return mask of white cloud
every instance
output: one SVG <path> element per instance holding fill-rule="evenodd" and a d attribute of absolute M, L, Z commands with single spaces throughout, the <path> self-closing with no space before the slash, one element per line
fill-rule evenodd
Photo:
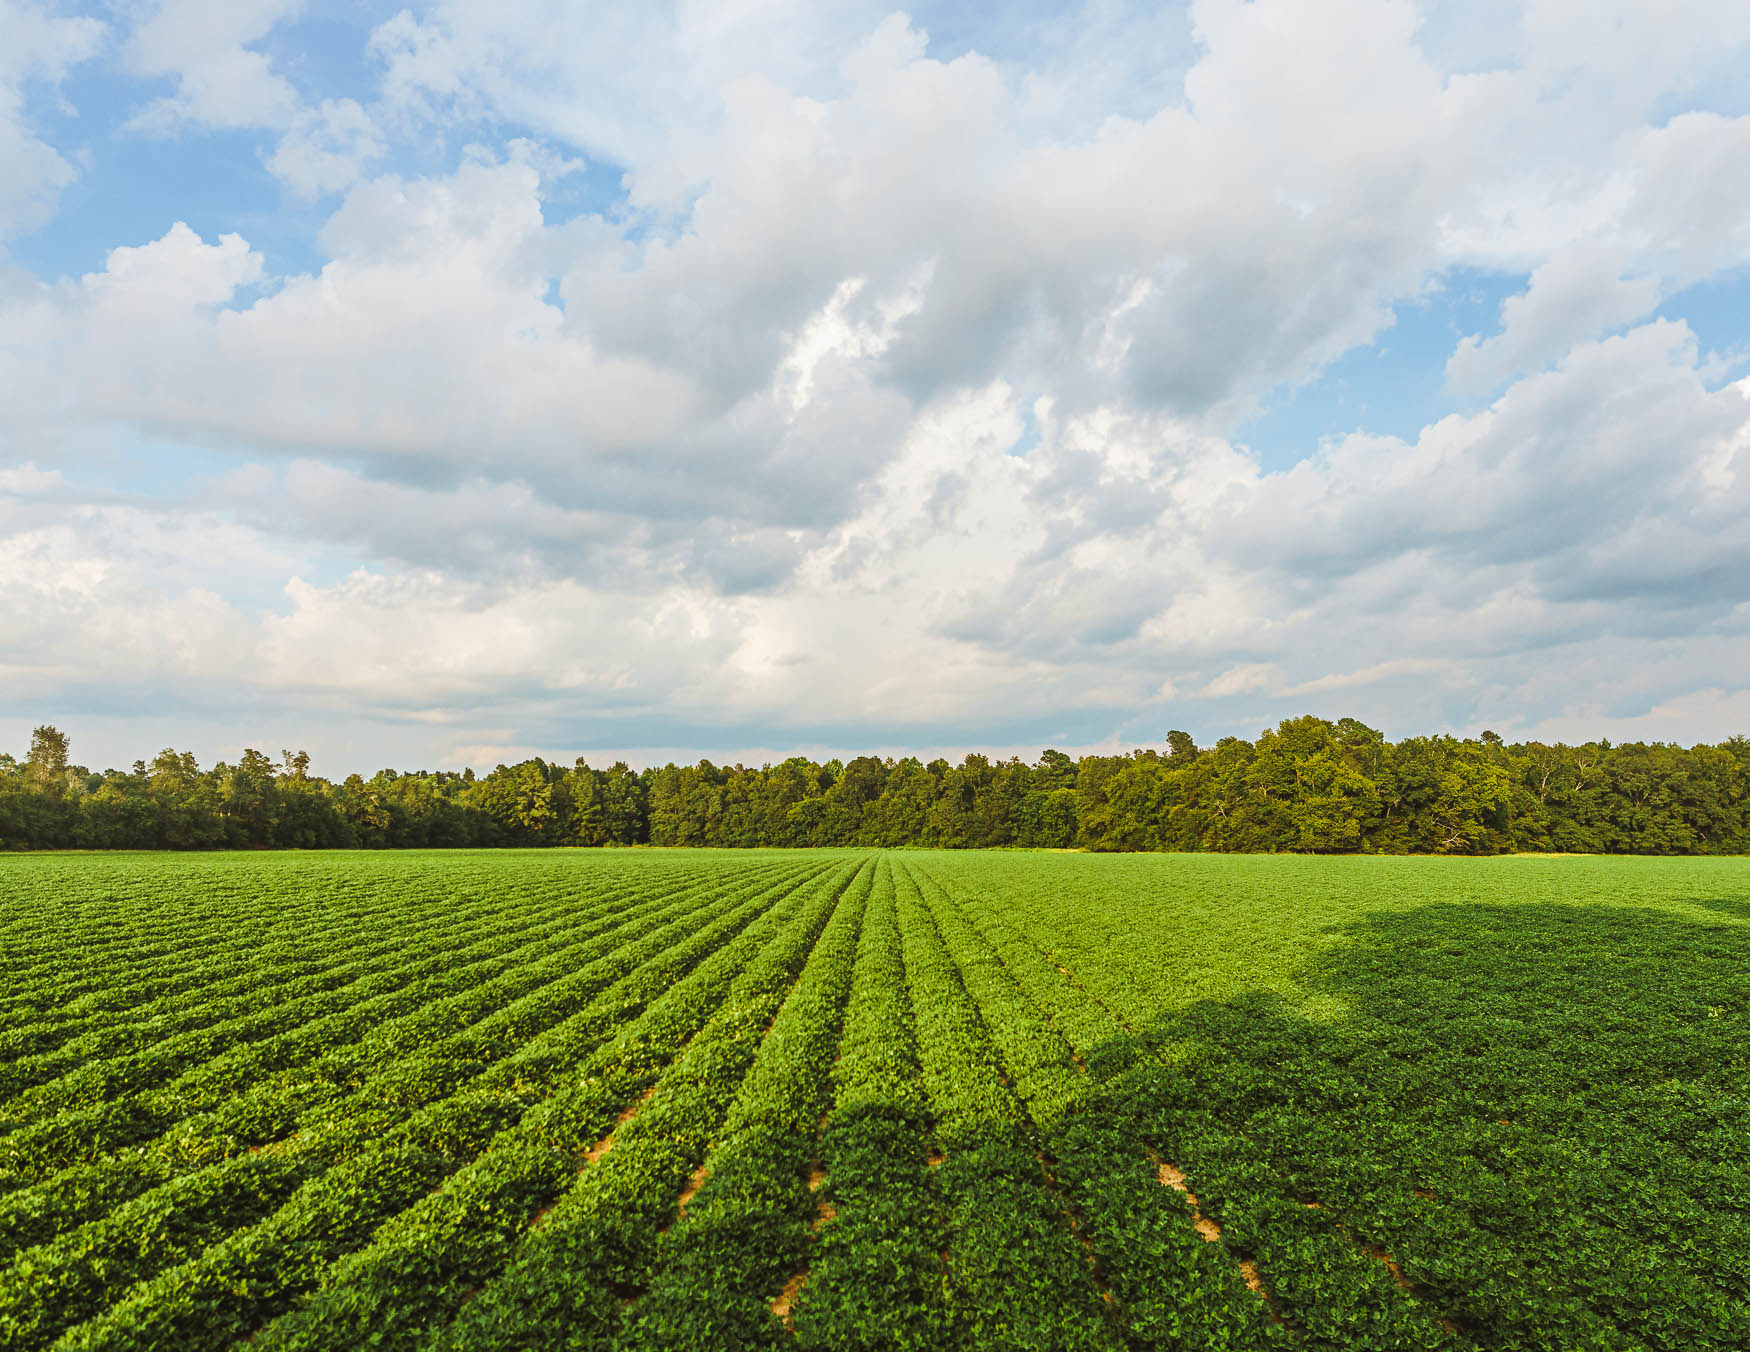
<path fill-rule="evenodd" d="M 1270 508 L 1279 479 L 1238 465 L 1211 479 L 1206 462 L 1232 455 L 1217 445 L 1184 445 L 1184 465 L 1131 470 L 1121 427 L 1051 427 L 1025 460 L 1006 454 L 1018 420 L 1012 393 L 999 387 L 941 404 L 920 418 L 850 521 L 797 540 L 796 582 L 756 595 L 733 596 L 676 572 L 674 546 L 505 487 L 418 488 L 369 482 L 312 461 L 260 481 L 234 480 L 222 503 L 82 516 L 62 527 L 39 501 L 61 482 L 38 472 L 7 484 L 40 506 L 0 517 L 12 550 L 0 560 L 0 578 L 19 613 L 17 652 L 54 651 L 55 661 L 8 685 L 45 694 L 137 664 L 142 680 L 185 689 L 230 682 L 261 695 L 378 715 L 395 726 L 636 727 L 647 731 L 840 728 L 847 739 L 935 729 L 1078 714 L 1120 718 L 1179 687 L 1173 721 L 1198 725 L 1197 702 L 1245 695 L 1287 713 L 1308 704 L 1415 729 L 1451 694 L 1508 731 L 1497 700 L 1543 700 L 1556 709 L 1611 686 L 1627 655 L 1653 644 L 1674 655 L 1625 698 L 1668 702 L 1669 681 L 1730 679 L 1750 620 L 1728 581 L 1745 573 L 1730 530 L 1703 525 L 1689 554 L 1674 540 L 1705 499 L 1692 467 L 1642 475 L 1639 509 L 1503 554 L 1489 531 L 1442 542 L 1443 560 L 1416 533 L 1371 547 L 1302 590 L 1296 554 L 1260 555 L 1248 571 L 1224 561 L 1234 523 Z M 309 583 L 287 550 L 314 536 L 390 552 L 387 569 Z M 1101 511 L 1103 478 L 1155 487 L 1160 507 L 1113 537 L 1072 527 Z M 1557 418 L 1591 381 L 1623 377 L 1579 364 L 1511 393 Z M 1435 457 L 1428 471 L 1379 488 L 1403 511 L 1411 483 L 1430 500 L 1450 491 L 1466 460 Z M 231 601 L 211 591 L 213 558 L 265 560 Z M 1099 616 L 1127 594 L 1145 622 L 1111 634 Z M 1675 589 L 1713 639 L 1695 640 L 1696 620 L 1660 635 Z M 1523 410 L 1496 408 L 1469 435 L 1497 436 Z M 1005 592 L 1037 598 L 1017 617 L 991 607 Z M 502 552 L 518 537 L 548 561 L 539 568 Z M 1325 492 L 1337 492 L 1351 447 L 1323 471 Z M 246 598 L 273 590 L 275 575 L 293 579 L 265 612 Z M 1738 400 L 1741 442 L 1745 393 L 1732 388 L 1696 400 Z M 1744 479 L 1735 454 L 1724 465 L 1732 495 Z M 1730 495 L 1713 509 L 1722 523 L 1743 510 Z M 1616 568 L 1616 597 L 1593 592 Z M 558 730 L 534 745 L 568 744 Z M 1651 421 L 1675 411 L 1650 402 Z"/>
<path fill-rule="evenodd" d="M 1618 716 L 1596 703 L 1569 709 L 1519 730 L 1517 735 L 1526 739 L 1572 744 L 1606 738 L 1616 741 L 1662 741 L 1690 745 L 1723 741 L 1722 728 L 1740 732 L 1750 728 L 1750 688 L 1707 688 L 1685 692 L 1638 713 Z"/>
<path fill-rule="evenodd" d="M 93 57 L 107 35 L 107 26 L 99 18 L 64 13 L 65 6 L 54 0 L 0 0 L 0 31 L 4 31 L 8 40 L 0 50 L 0 82 L 15 84 L 27 79 L 38 79 L 52 84 L 61 81 L 73 67 Z"/>
<path fill-rule="evenodd" d="M 0 33 L 6 36 L 0 47 L 0 239 L 38 227 L 52 216 L 61 191 L 75 179 L 77 171 L 69 160 L 34 131 L 24 91 L 30 82 L 56 86 L 73 67 L 93 57 L 107 35 L 105 25 L 94 17 L 65 15 L 55 3 L 34 3 L 30 0 L 0 0 Z"/>
<path fill-rule="evenodd" d="M 1285 688 L 1279 693 L 1286 698 L 1296 698 L 1332 690 L 1346 690 L 1370 686 L 1380 682 L 1408 677 L 1421 677 L 1441 674 L 1451 670 L 1452 663 L 1428 658 L 1400 658 L 1378 663 L 1356 670 L 1329 674 Z"/>
<path fill-rule="evenodd" d="M 417 15 L 404 10 L 375 29 L 370 46 L 385 66 L 384 90 L 387 102 L 411 115 L 442 120 L 488 113 L 530 127 L 623 165 L 642 162 L 667 150 L 670 139 L 712 124 L 724 89 L 743 76 L 758 75 L 807 93 L 818 92 L 829 80 L 841 55 L 887 11 L 877 4 L 819 5 L 800 0 L 731 4 L 685 0 L 673 5 L 621 5 L 580 7 L 551 0 L 504 0 L 491 6 L 441 0 Z"/>
<path fill-rule="evenodd" d="M 51 146 L 32 134 L 24 117 L 20 99 L 10 90 L 0 85 L 0 241 L 12 234 L 36 228 L 51 217 L 61 191 L 77 177 L 75 168 Z"/>
<path fill-rule="evenodd" d="M 624 723 L 619 745 L 671 746 L 709 730 L 751 746 L 830 738 L 1015 741 L 1031 725 L 1114 739 L 1171 700 L 1174 722 L 1356 707 L 1403 732 L 1483 714 L 1504 729 L 1577 710 L 1632 722 L 1702 689 L 1739 689 L 1750 569 L 1750 385 L 1721 385 L 1685 323 L 1646 318 L 1661 300 L 1750 259 L 1746 118 L 1681 108 L 1745 37 L 1719 6 L 1593 23 L 1594 7 L 1536 3 L 1506 40 L 1417 27 L 1421 9 L 1387 0 L 1199 2 L 1188 21 L 1096 7 L 1083 42 L 1052 15 L 987 54 L 976 41 L 933 48 L 903 14 L 783 3 L 583 11 L 548 3 L 434 6 L 377 28 L 382 94 L 303 103 L 262 42 L 297 6 L 176 3 L 147 10 L 125 49 L 131 70 L 176 82 L 142 126 L 264 128 L 268 168 L 302 201 L 333 195 L 310 273 L 277 273 L 253 231 L 207 236 L 174 224 L 71 282 L 9 277 L 0 310 L 0 458 L 42 467 L 0 478 L 0 570 L 10 645 L 0 693 L 13 703 L 126 681 L 382 722 L 396 748 L 571 746 Z M 1227 434 L 1274 390 L 1311 379 L 1459 266 L 1506 269 L 1531 281 L 1447 366 L 1452 386 L 1493 400 L 1404 436 L 1340 435 L 1285 473 L 1268 473 Z M 226 461 L 229 471 L 144 501 L 93 492 L 90 447 L 143 434 Z M 558 220 L 576 151 L 623 166 L 628 205 Z M 533 135 L 419 175 L 406 169 L 407 138 L 501 140 L 507 127 Z M 1130 33 L 1184 74 L 1164 84 L 1134 63 L 1102 102 L 1095 74 Z"/>
<path fill-rule="evenodd" d="M 1486 393 L 1498 389 L 1516 374 L 1538 370 L 1567 353 L 1575 344 L 1648 315 L 1660 301 L 1658 279 L 1652 276 L 1622 277 L 1627 250 L 1611 242 L 1588 240 L 1555 256 L 1532 274 L 1528 290 L 1503 302 L 1501 309 L 1502 332 L 1485 340 L 1474 334 L 1462 340 L 1445 367 L 1448 386 L 1461 393 Z"/>
<path fill-rule="evenodd" d="M 1230 668 L 1209 682 L 1201 692 L 1205 697 L 1218 698 L 1257 692 L 1265 689 L 1274 681 L 1274 669 L 1271 663 L 1243 663 Z"/>
<path fill-rule="evenodd" d="M 1623 228 L 1677 285 L 1686 285 L 1719 270 L 1750 264 L 1750 184 L 1739 170 L 1750 158 L 1750 115 L 1731 118 L 1694 110 L 1672 118 L 1661 126 L 1640 128 L 1626 138 L 1627 174 L 1632 176 L 1637 190 L 1626 208 Z"/>
<path fill-rule="evenodd" d="M 324 99 L 316 107 L 299 109 L 266 165 L 296 196 L 308 200 L 347 189 L 361 177 L 367 165 L 380 158 L 386 148 L 369 114 L 354 99 Z"/>
<path fill-rule="evenodd" d="M 123 52 L 128 70 L 139 76 L 175 80 L 175 93 L 152 100 L 132 118 L 133 128 L 152 135 L 171 135 L 183 129 L 284 128 L 291 124 L 300 102 L 296 91 L 284 76 L 274 71 L 267 55 L 253 47 L 278 24 L 302 11 L 304 0 L 149 0 L 134 22 Z"/>

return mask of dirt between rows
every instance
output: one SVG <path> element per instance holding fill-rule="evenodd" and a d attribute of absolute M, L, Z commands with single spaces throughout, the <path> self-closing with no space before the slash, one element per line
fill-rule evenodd
<path fill-rule="evenodd" d="M 1198 1198 L 1190 1191 L 1185 1173 L 1171 1163 L 1159 1162 L 1158 1176 L 1161 1183 L 1174 1189 L 1184 1196 L 1192 1215 L 1196 1231 L 1206 1242 L 1221 1243 L 1222 1233 L 1219 1225 L 1201 1211 Z M 1255 1264 L 1250 1259 L 1238 1258 L 1238 1264 L 1247 1286 L 1267 1301 L 1271 1299 Z"/>

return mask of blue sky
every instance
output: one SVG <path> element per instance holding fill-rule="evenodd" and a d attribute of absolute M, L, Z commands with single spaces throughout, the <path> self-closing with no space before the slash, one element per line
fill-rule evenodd
<path fill-rule="evenodd" d="M 53 720 L 86 762 L 119 765 L 171 743 L 210 758 L 306 745 L 326 770 L 479 763 L 530 753 L 598 758 L 1147 745 L 1179 726 L 1208 741 L 1308 710 L 1410 731 L 1714 741 L 1749 729 L 1750 417 L 1750 19 L 1741 6 L 1341 0 L 1316 12 L 1284 0 L 1004 5 L 611 5 L 152 0 L 124 7 L 0 0 L 0 748 Z"/>

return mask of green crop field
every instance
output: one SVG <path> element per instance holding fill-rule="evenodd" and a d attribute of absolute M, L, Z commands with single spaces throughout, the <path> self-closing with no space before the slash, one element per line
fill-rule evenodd
<path fill-rule="evenodd" d="M 696 1348 L 1750 1348 L 1750 861 L 1576 858 L 1416 859 L 819 851 L 637 851 L 596 852 L 24 857 L 0 860 L 0 1335 L 5 1349 Z"/>

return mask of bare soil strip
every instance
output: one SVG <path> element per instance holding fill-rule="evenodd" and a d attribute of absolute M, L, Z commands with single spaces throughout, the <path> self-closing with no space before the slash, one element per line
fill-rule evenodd
<path fill-rule="evenodd" d="M 1158 1176 L 1160 1181 L 1183 1195 L 1192 1214 L 1196 1231 L 1206 1242 L 1219 1243 L 1223 1238 L 1218 1224 L 1203 1214 L 1197 1196 L 1190 1191 L 1185 1173 L 1170 1163 L 1158 1161 Z M 1255 1269 L 1248 1276 L 1248 1284 L 1262 1294 L 1262 1289 L 1257 1280 Z"/>
<path fill-rule="evenodd" d="M 1401 1290 L 1427 1305 L 1436 1323 L 1449 1334 L 1457 1330 L 1456 1322 L 1440 1312 L 1431 1294 L 1405 1277 L 1396 1261 L 1382 1247 L 1362 1245 L 1352 1231 L 1333 1216 L 1332 1225 L 1359 1251 L 1386 1266 Z M 1201 1213 L 1195 1195 L 1190 1192 L 1183 1173 L 1173 1165 L 1160 1160 L 1150 1151 L 1157 1164 L 1161 1182 L 1184 1194 L 1192 1211 L 1196 1230 L 1207 1242 L 1220 1242 L 1221 1228 Z M 1045 957 L 1073 984 L 1103 1009 L 1123 1028 L 1133 1036 L 1140 1036 L 1130 1024 L 1085 987 L 1049 952 Z M 1262 1281 L 1255 1264 L 1249 1259 L 1239 1259 L 1239 1264 L 1248 1286 L 1264 1298 L 1275 1318 L 1281 1323 L 1281 1316 Z M 1416 1196 L 1428 1199 L 1434 1194 L 1419 1188 L 1414 1190 Z M 1306 1203 L 1311 1210 L 1325 1210 L 1322 1203 L 1315 1201 Z"/>
<path fill-rule="evenodd" d="M 791 1316 L 801 1292 L 809 1277 L 811 1267 L 806 1264 L 792 1276 L 770 1306 L 773 1315 L 783 1322 L 787 1328 L 791 1328 Z M 808 1182 L 809 1191 L 815 1198 L 815 1215 L 810 1224 L 810 1231 L 816 1233 L 835 1218 L 837 1213 L 832 1203 L 819 1194 L 826 1179 L 825 1172 L 818 1160 L 811 1164 Z"/>
<path fill-rule="evenodd" d="M 1389 1273 L 1400 1291 L 1429 1306 L 1438 1325 L 1448 1333 L 1456 1333 L 1458 1327 L 1455 1320 L 1439 1312 L 1430 1293 L 1405 1275 L 1396 1259 L 1383 1245 L 1376 1243 L 1362 1243 L 1349 1226 L 1333 1216 L 1333 1224 L 1341 1235 L 1361 1253 L 1384 1267 Z M 1323 1204 L 1315 1201 L 1306 1203 L 1307 1209 L 1324 1210 Z M 1424 1190 L 1416 1188 L 1415 1195 L 1423 1197 L 1433 1196 Z"/>
<path fill-rule="evenodd" d="M 1190 1189 L 1185 1173 L 1173 1164 L 1157 1159 L 1158 1177 L 1163 1185 L 1173 1188 L 1183 1196 L 1192 1215 L 1196 1232 L 1208 1243 L 1222 1243 L 1222 1233 L 1218 1224 L 1202 1212 L 1198 1198 Z M 1280 1324 L 1283 1320 L 1272 1296 L 1265 1286 L 1254 1260 L 1234 1255 L 1246 1286 L 1265 1301 L 1273 1319 Z"/>
<path fill-rule="evenodd" d="M 794 1275 L 771 1304 L 771 1312 L 789 1327 L 791 1314 L 807 1279 L 809 1270 L 805 1268 Z"/>
<path fill-rule="evenodd" d="M 693 1200 L 709 1175 L 708 1164 L 701 1163 L 690 1177 L 688 1183 L 679 1196 L 677 1204 L 677 1219 L 684 1218 L 688 1204 Z"/>
<path fill-rule="evenodd" d="M 620 1128 L 633 1119 L 655 1091 L 657 1085 L 653 1083 L 643 1091 L 637 1100 L 619 1113 L 613 1125 L 607 1133 L 584 1153 L 581 1160 L 585 1166 L 596 1163 L 611 1150 L 616 1134 Z"/>

